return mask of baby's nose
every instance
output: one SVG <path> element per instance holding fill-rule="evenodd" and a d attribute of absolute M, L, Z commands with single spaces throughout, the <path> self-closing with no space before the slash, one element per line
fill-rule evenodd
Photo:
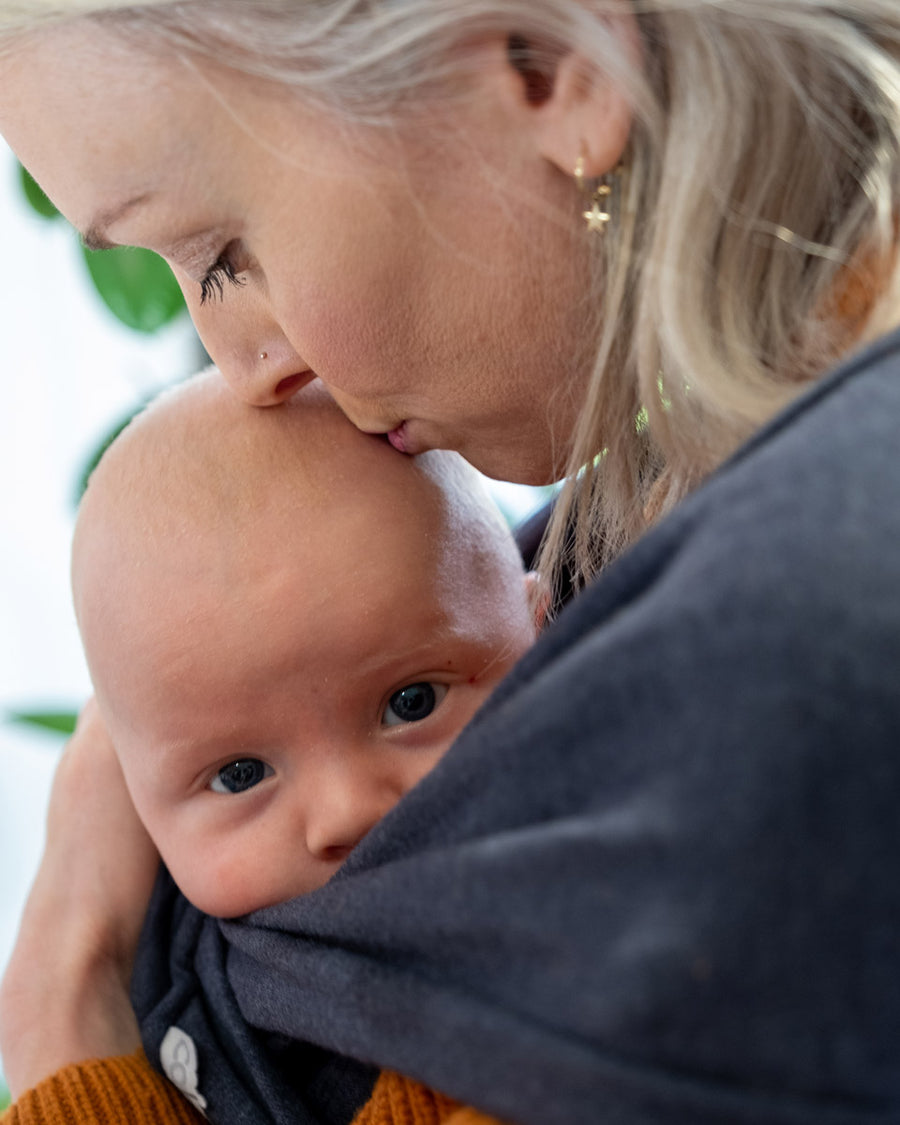
<path fill-rule="evenodd" d="M 392 786 L 366 776 L 340 776 L 332 774 L 324 779 L 316 799 L 311 800 L 306 817 L 306 845 L 310 854 L 323 862 L 341 863 L 364 837 L 400 799 L 401 792 Z"/>

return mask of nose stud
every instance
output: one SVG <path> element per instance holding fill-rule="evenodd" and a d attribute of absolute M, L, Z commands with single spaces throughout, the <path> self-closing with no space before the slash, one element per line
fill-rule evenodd
<path fill-rule="evenodd" d="M 265 351 L 263 351 L 259 353 L 259 359 L 265 361 L 268 357 L 268 353 Z"/>

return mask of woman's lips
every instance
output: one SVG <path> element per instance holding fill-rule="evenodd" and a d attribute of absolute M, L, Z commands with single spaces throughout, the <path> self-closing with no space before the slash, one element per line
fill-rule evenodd
<path fill-rule="evenodd" d="M 396 428 L 388 432 L 387 436 L 388 440 L 393 447 L 400 452 L 409 455 L 413 455 L 417 451 L 411 447 L 408 430 L 408 424 L 405 420 Z"/>
<path fill-rule="evenodd" d="M 425 434 L 413 432 L 418 428 L 408 420 L 405 420 L 389 431 L 371 429 L 362 426 L 364 432 L 377 434 L 386 440 L 395 450 L 406 455 L 414 456 L 437 447 L 426 439 Z"/>

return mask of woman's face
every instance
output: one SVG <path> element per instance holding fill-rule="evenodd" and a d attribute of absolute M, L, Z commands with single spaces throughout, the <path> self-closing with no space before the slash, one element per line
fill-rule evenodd
<path fill-rule="evenodd" d="M 584 383 L 572 357 L 587 322 L 583 239 L 571 217 L 577 203 L 572 182 L 536 153 L 519 119 L 529 111 L 507 95 L 516 77 L 506 63 L 502 42 L 486 46 L 474 96 L 416 116 L 399 137 L 386 131 L 349 139 L 331 118 L 301 106 L 281 88 L 200 62 L 142 53 L 92 26 L 77 23 L 41 33 L 0 65 L 0 129 L 46 191 L 89 243 L 145 246 L 165 257 L 177 275 L 204 345 L 235 391 L 254 404 L 275 404 L 317 374 L 358 428 L 390 434 L 393 443 L 411 454 L 431 447 L 455 448 L 487 475 L 535 484 L 560 476 Z"/>

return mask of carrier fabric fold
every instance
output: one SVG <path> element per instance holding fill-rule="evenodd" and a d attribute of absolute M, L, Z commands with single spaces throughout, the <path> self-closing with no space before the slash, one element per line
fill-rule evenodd
<path fill-rule="evenodd" d="M 470 725 L 444 760 L 359 844 L 332 882 L 312 894 L 236 921 L 218 922 L 196 914 L 162 875 L 139 951 L 134 993 L 149 1058 L 157 1062 L 168 1029 L 176 1026 L 196 1048 L 194 1083 L 212 1121 L 346 1124 L 367 1098 L 379 1068 L 396 1070 L 470 1106 L 519 1125 L 862 1125 L 900 1121 L 900 878 L 900 688 L 900 337 L 894 334 L 842 368 L 777 419 L 565 610 Z"/>

